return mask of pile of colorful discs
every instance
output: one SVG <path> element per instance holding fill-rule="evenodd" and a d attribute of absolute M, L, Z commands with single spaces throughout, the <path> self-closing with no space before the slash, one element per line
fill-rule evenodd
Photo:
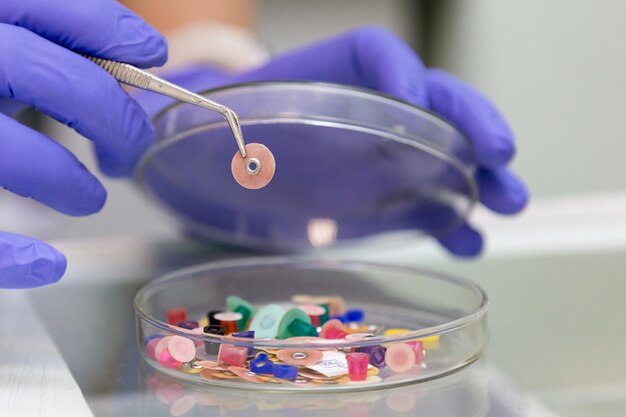
<path fill-rule="evenodd" d="M 346 309 L 344 299 L 338 296 L 295 295 L 289 302 L 256 306 L 237 296 L 227 296 L 224 309 L 210 310 L 202 317 L 189 317 L 185 307 L 174 307 L 166 311 L 166 319 L 174 334 L 162 331 L 145 336 L 143 343 L 146 356 L 163 367 L 208 381 L 282 385 L 292 387 L 319 388 L 323 385 L 377 384 L 409 372 L 423 372 L 427 367 L 426 352 L 439 349 L 439 335 L 424 338 L 383 343 L 367 343 L 369 338 L 373 341 L 380 340 L 382 336 L 401 336 L 411 329 L 389 328 L 367 322 L 367 311 L 360 309 Z"/>

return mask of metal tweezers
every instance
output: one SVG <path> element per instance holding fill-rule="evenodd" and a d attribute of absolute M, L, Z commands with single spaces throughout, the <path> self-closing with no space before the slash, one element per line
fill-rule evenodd
<path fill-rule="evenodd" d="M 240 153 L 243 158 L 247 158 L 245 147 L 245 143 L 240 124 L 239 119 L 235 112 L 229 108 L 169 82 L 155 75 L 128 64 L 90 56 L 82 55 L 86 58 L 97 64 L 114 77 L 117 81 L 131 86 L 165 95 L 175 99 L 205 108 L 219 113 L 226 119 L 235 138 Z"/>

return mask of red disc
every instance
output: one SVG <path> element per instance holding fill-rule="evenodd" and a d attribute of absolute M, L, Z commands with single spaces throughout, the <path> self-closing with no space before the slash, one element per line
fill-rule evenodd
<path fill-rule="evenodd" d="M 274 175 L 276 166 L 274 157 L 270 150 L 264 145 L 256 143 L 250 143 L 245 146 L 247 157 L 244 159 L 238 151 L 234 156 L 231 163 L 231 168 L 232 174 L 236 182 L 243 187 L 249 189 L 259 189 L 265 187 L 272 179 Z"/>

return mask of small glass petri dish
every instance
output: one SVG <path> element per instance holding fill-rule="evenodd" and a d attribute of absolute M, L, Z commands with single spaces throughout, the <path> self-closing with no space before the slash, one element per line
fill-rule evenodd
<path fill-rule="evenodd" d="M 175 218 L 190 234 L 226 244 L 266 251 L 292 253 L 310 249 L 396 242 L 419 236 L 442 236 L 461 226 L 476 202 L 478 193 L 474 180 L 475 156 L 470 142 L 448 122 L 426 110 L 375 91 L 325 83 L 276 81 L 234 85 L 204 92 L 204 96 L 230 107 L 238 114 L 246 143 L 262 143 L 274 153 L 277 169 L 272 182 L 264 188 L 252 191 L 240 187 L 231 176 L 230 164 L 237 147 L 227 123 L 219 114 L 185 103 L 174 104 L 155 117 L 156 142 L 138 164 L 136 179 L 146 194 Z"/>
<path fill-rule="evenodd" d="M 434 379 L 459 370 L 479 359 L 485 347 L 488 300 L 483 290 L 471 281 L 417 269 L 359 262 L 287 257 L 268 257 L 216 262 L 189 268 L 168 274 L 145 285 L 135 297 L 138 345 L 144 359 L 157 370 L 183 380 L 226 387 L 276 391 L 346 391 L 384 388 Z M 341 310 L 361 312 L 352 324 L 347 320 L 338 327 L 344 332 L 334 339 L 313 336 L 281 338 L 276 337 L 252 338 L 216 335 L 204 328 L 208 312 L 228 311 L 227 296 L 237 296 L 256 308 L 274 304 L 286 311 L 301 308 L 303 293 L 311 300 L 321 300 L 329 296 L 346 300 Z M 263 352 L 275 365 L 284 362 L 297 366 L 298 377 L 284 379 L 252 372 L 251 361 Z M 344 358 L 352 353 L 371 353 L 382 350 L 382 357 L 369 359 L 366 380 L 353 381 Z M 188 346 L 193 346 L 191 354 L 184 359 L 172 360 L 169 342 L 174 338 Z M 194 330 L 168 323 L 168 313 L 185 311 L 184 320 L 198 323 Z M 238 331 L 250 330 L 253 324 L 249 321 L 239 326 Z M 312 326 L 324 329 L 325 319 Z M 310 362 L 297 362 L 305 357 L 316 358 Z M 367 333 L 367 337 L 351 337 L 351 335 Z M 282 314 L 279 319 L 282 323 L 289 314 Z"/>

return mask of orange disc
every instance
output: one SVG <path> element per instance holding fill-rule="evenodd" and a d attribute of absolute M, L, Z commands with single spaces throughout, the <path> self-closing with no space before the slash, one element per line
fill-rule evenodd
<path fill-rule="evenodd" d="M 323 358 L 323 353 L 320 351 L 308 349 L 282 349 L 277 352 L 277 356 L 280 361 L 293 365 L 297 365 L 302 366 L 312 365 L 319 361 Z"/>
<path fill-rule="evenodd" d="M 276 166 L 274 157 L 270 150 L 264 145 L 256 143 L 250 143 L 245 146 L 247 157 L 244 159 L 238 151 L 234 156 L 231 163 L 231 168 L 232 174 L 236 182 L 243 187 L 249 189 L 259 189 L 265 187 L 272 179 L 274 175 Z"/>
<path fill-rule="evenodd" d="M 222 366 L 217 362 L 209 360 L 204 360 L 202 361 L 197 361 L 196 364 L 198 366 L 205 369 L 221 371 L 227 370 L 227 367 Z"/>
<path fill-rule="evenodd" d="M 344 375 L 339 375 L 332 377 L 328 377 L 318 373 L 314 371 L 306 370 L 299 370 L 298 373 L 300 376 L 313 380 L 335 380 L 340 378 Z"/>
<path fill-rule="evenodd" d="M 235 374 L 226 370 L 228 371 L 214 371 L 212 375 L 214 377 L 220 379 L 238 379 L 239 377 Z"/>
<path fill-rule="evenodd" d="M 213 376 L 215 375 L 212 375 L 216 372 L 210 370 L 206 369 L 200 372 L 201 377 L 202 377 L 208 380 L 216 380 L 219 379 Z"/>
<path fill-rule="evenodd" d="M 247 369 L 245 368 L 232 366 L 228 368 L 228 370 L 241 378 L 247 381 L 257 383 L 264 383 L 265 381 Z"/>

